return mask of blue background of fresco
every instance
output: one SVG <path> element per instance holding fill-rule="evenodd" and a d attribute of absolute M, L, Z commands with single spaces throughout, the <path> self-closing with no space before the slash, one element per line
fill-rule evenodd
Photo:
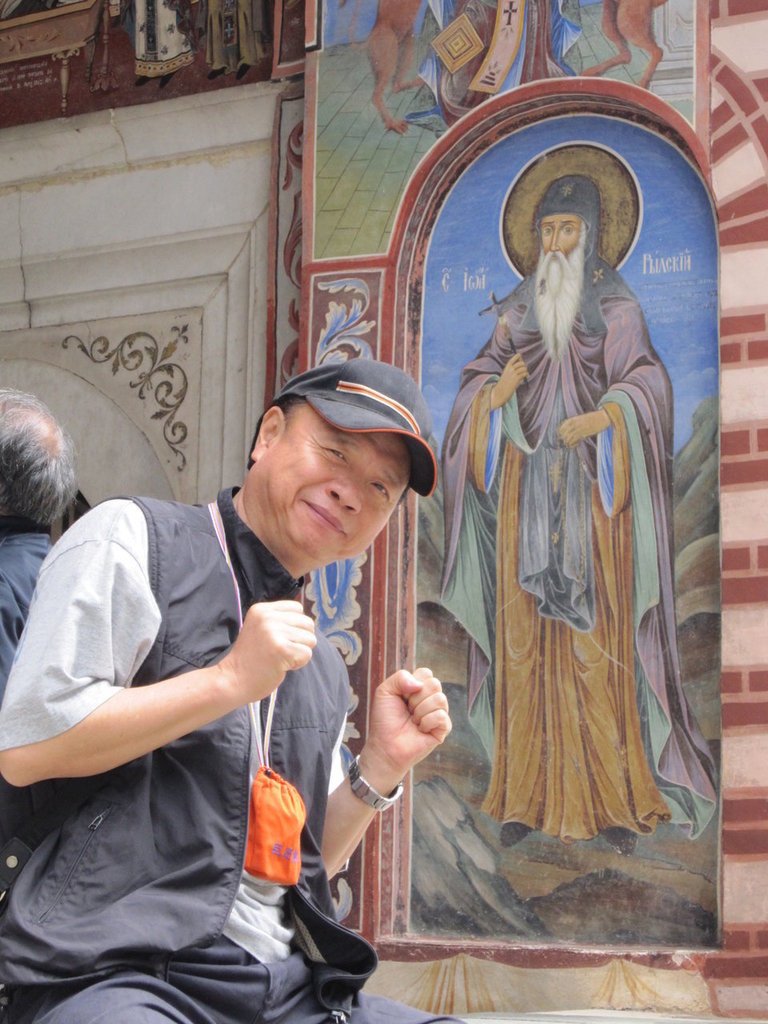
<path fill-rule="evenodd" d="M 422 385 L 434 416 L 436 438 L 440 444 L 457 390 L 462 366 L 477 353 L 492 332 L 495 317 L 478 315 L 489 303 L 491 290 L 500 300 L 521 280 L 506 259 L 500 236 L 500 217 L 509 187 L 524 166 L 548 148 L 577 142 L 594 143 L 613 150 L 633 169 L 643 199 L 642 226 L 633 251 L 619 270 L 643 306 L 653 344 L 665 364 L 673 385 L 675 408 L 675 452 L 690 438 L 692 414 L 703 398 L 718 392 L 717 306 L 717 252 L 715 222 L 709 196 L 697 172 L 672 145 L 656 135 L 634 125 L 605 117 L 577 115 L 549 120 L 521 130 L 493 146 L 465 172 L 446 199 L 433 231 L 426 264 L 422 343 Z M 676 256 L 686 249 L 691 252 L 691 270 L 684 273 L 643 275 L 643 253 L 657 257 Z M 463 287 L 464 272 L 473 273 L 486 267 L 484 288 L 466 292 Z M 446 269 L 451 277 L 448 292 L 440 285 Z"/>

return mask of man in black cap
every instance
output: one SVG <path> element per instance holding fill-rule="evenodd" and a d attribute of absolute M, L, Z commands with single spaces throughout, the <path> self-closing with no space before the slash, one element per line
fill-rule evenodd
<path fill-rule="evenodd" d="M 444 1020 L 359 992 L 377 962 L 368 942 L 336 922 L 328 880 L 349 858 L 375 814 L 397 801 L 405 774 L 451 732 L 449 712 L 440 682 L 427 668 L 395 672 L 376 689 L 365 745 L 345 777 L 340 758 L 349 687 L 345 665 L 296 600 L 304 575 L 326 564 L 360 555 L 385 525 L 407 487 L 429 496 L 437 482 L 428 409 L 415 383 L 399 369 L 368 359 L 313 369 L 290 381 L 261 419 L 243 487 L 224 491 L 207 507 L 143 499 L 106 501 L 67 531 L 43 570 L 36 604 L 0 713 L 0 771 L 15 785 L 36 787 L 51 779 L 64 800 L 73 777 L 97 777 L 83 803 L 38 846 L 14 883 L 0 927 L 0 980 L 8 985 L 12 1024 L 87 1024 L 109 1018 L 113 1024 L 232 1024 L 243 1021 L 359 1022 Z"/>

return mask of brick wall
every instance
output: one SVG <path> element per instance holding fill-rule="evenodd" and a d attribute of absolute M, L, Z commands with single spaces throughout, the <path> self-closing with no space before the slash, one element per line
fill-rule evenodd
<path fill-rule="evenodd" d="M 714 1010 L 727 1015 L 768 1016 L 768 5 L 762 0 L 723 0 L 711 3 L 711 98 L 710 153 L 720 229 L 721 261 L 721 455 L 723 643 L 722 688 L 723 742 L 723 807 L 722 874 L 724 951 L 708 961 L 706 969 Z"/>

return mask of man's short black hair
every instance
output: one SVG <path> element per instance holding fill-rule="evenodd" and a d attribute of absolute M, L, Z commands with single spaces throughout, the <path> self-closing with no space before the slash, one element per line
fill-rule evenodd
<path fill-rule="evenodd" d="M 306 404 L 304 397 L 293 395 L 286 396 L 280 396 L 272 402 L 266 411 L 270 408 L 277 407 L 281 409 L 286 417 L 288 418 L 293 408 L 300 404 Z M 247 466 L 249 470 L 253 464 L 252 453 L 257 441 L 264 415 L 263 413 L 258 422 L 250 445 Z"/>

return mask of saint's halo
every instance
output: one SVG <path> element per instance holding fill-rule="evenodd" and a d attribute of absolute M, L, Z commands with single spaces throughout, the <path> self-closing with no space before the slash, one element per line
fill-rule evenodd
<path fill-rule="evenodd" d="M 535 271 L 540 246 L 535 220 L 537 208 L 552 181 L 564 175 L 577 174 L 590 178 L 599 189 L 601 202 L 598 252 L 604 261 L 614 268 L 620 267 L 629 255 L 636 241 L 641 221 L 641 197 L 635 178 L 627 165 L 613 151 L 591 144 L 580 143 L 565 145 L 543 152 L 525 167 L 511 185 L 502 208 L 501 221 L 501 237 L 508 260 L 522 278 Z"/>

